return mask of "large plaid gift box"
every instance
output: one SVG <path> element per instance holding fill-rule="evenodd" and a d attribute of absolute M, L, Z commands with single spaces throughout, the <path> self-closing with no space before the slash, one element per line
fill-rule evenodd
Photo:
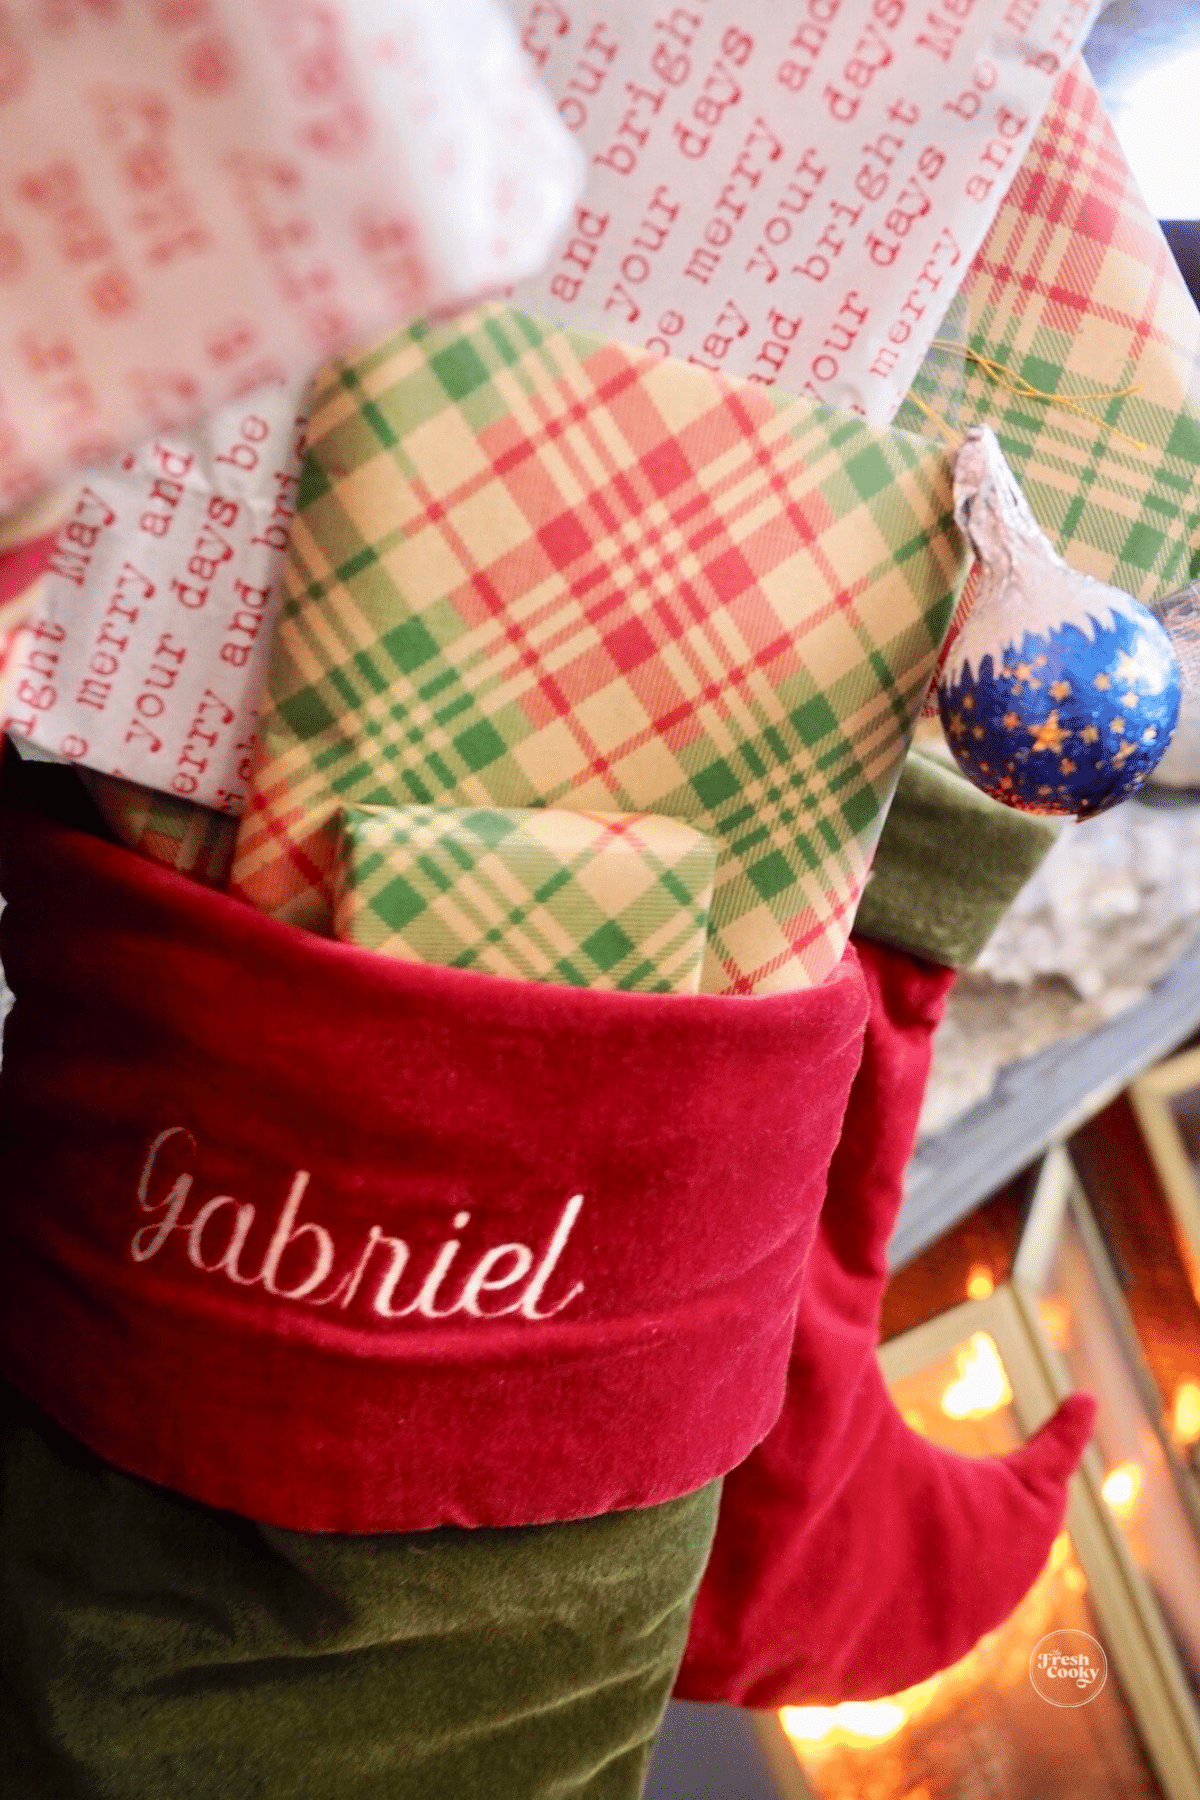
<path fill-rule="evenodd" d="M 696 993 L 699 987 L 715 866 L 713 841 L 677 820 L 644 815 L 591 815 L 550 808 L 526 809 L 411 807 L 350 807 L 341 813 L 334 918 L 336 936 L 385 954 L 515 978 L 633 991 Z"/>
<path fill-rule="evenodd" d="M 993 426 L 1043 528 L 1072 565 L 1148 601 L 1200 574 L 1200 318 L 1160 229 L 1140 194 L 1085 65 L 1077 63 L 1061 77 L 1044 120 L 912 391 L 957 433 L 984 422 Z M 910 401 L 900 419 L 929 432 L 936 428 Z"/>
<path fill-rule="evenodd" d="M 717 841 L 718 857 L 703 983 L 708 992 L 770 991 L 818 984 L 836 964 L 963 573 L 963 546 L 951 522 L 948 461 L 939 446 L 802 401 L 489 306 L 438 330 L 412 329 L 327 372 L 317 389 L 252 789 L 234 863 L 234 891 L 281 918 L 328 930 L 338 809 L 345 804 L 556 807 L 588 812 L 652 812 L 687 820 Z"/>

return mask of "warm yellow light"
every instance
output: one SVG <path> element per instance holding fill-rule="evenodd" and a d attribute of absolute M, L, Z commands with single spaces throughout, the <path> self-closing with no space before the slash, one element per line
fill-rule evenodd
<path fill-rule="evenodd" d="M 980 1332 L 973 1334 L 968 1344 L 956 1357 L 958 1378 L 946 1388 L 941 1400 L 942 1411 L 950 1418 L 978 1420 L 988 1416 L 1011 1402 L 1013 1396 L 997 1346 L 989 1334 Z"/>
<path fill-rule="evenodd" d="M 873 1702 L 846 1702 L 838 1708 L 840 1726 L 850 1734 L 879 1742 L 888 1738 L 901 1729 L 907 1717 L 904 1707 L 892 1701 L 882 1700 Z"/>
<path fill-rule="evenodd" d="M 1200 1384 L 1193 1380 L 1184 1380 L 1175 1389 L 1172 1412 L 1172 1431 L 1177 1444 L 1187 1447 L 1200 1442 Z"/>
<path fill-rule="evenodd" d="M 906 1708 L 894 1701 L 882 1700 L 873 1702 L 846 1702 L 834 1707 L 784 1707 L 779 1715 L 786 1733 L 797 1743 L 811 1745 L 835 1741 L 845 1743 L 879 1743 L 891 1737 L 901 1729 L 908 1716 Z"/>
<path fill-rule="evenodd" d="M 804 1744 L 813 1744 L 825 1741 L 833 1733 L 836 1708 L 829 1707 L 804 1707 L 793 1706 L 781 1708 L 780 1718 L 787 1735 L 795 1741 Z"/>
<path fill-rule="evenodd" d="M 1086 1591 L 1086 1580 L 1078 1566 L 1070 1538 L 1064 1530 L 1054 1539 L 1048 1565 L 1008 1621 L 981 1639 L 961 1661 L 914 1686 L 865 1707 L 783 1708 L 779 1716 L 802 1766 L 818 1772 L 845 1750 L 858 1750 L 867 1761 L 872 1748 L 895 1733 L 924 1719 L 926 1732 L 953 1728 L 954 1719 L 973 1714 L 972 1697 L 985 1687 L 991 1694 L 1007 1695 L 1027 1689 L 1029 1654 L 1035 1643 L 1062 1620 L 1062 1582 L 1074 1593 Z M 905 1800 L 933 1800 L 932 1785 L 924 1782 L 905 1790 Z M 874 1725 L 878 1735 L 867 1736 L 860 1730 L 864 1722 Z M 886 1752 L 881 1759 L 881 1773 L 893 1772 Z M 858 1734 L 846 1727 L 857 1718 Z M 843 1783 L 837 1790 L 839 1796 L 849 1792 Z"/>
<path fill-rule="evenodd" d="M 1101 1490 L 1103 1499 L 1113 1511 L 1123 1516 L 1132 1510 L 1142 1483 L 1142 1470 L 1136 1462 L 1129 1461 L 1115 1467 L 1104 1480 Z"/>
<path fill-rule="evenodd" d="M 966 1283 L 966 1293 L 969 1299 L 979 1301 L 991 1296 L 995 1288 L 995 1279 L 990 1268 L 983 1264 L 974 1264 L 969 1271 Z"/>
<path fill-rule="evenodd" d="M 1072 1316 L 1070 1303 L 1066 1298 L 1054 1296 L 1042 1298 L 1039 1308 L 1046 1331 L 1055 1347 L 1059 1349 L 1066 1349 L 1070 1343 L 1071 1335 Z"/>
<path fill-rule="evenodd" d="M 915 1407 L 908 1407 L 903 1410 L 902 1416 L 905 1423 L 913 1432 L 923 1436 L 929 1435 L 926 1416 L 922 1409 Z"/>

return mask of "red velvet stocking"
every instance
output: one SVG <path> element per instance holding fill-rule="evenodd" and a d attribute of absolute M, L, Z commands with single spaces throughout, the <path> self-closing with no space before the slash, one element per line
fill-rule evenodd
<path fill-rule="evenodd" d="M 1063 1517 L 1066 1483 L 1090 1434 L 1094 1405 L 1087 1396 L 1072 1396 L 1032 1440 L 1006 1458 L 966 1459 L 936 1447 L 906 1427 L 889 1398 L 875 1356 L 887 1245 L 896 1217 L 930 1060 L 930 1040 L 954 976 L 950 971 L 863 940 L 857 944 L 872 1000 L 864 1060 L 854 1084 L 803 1291 L 782 1416 L 765 1440 L 726 1480 L 714 1550 L 702 1585 L 676 1693 L 683 1698 L 761 1706 L 871 1698 L 896 1692 L 956 1660 L 1015 1607 L 1042 1568 Z"/>

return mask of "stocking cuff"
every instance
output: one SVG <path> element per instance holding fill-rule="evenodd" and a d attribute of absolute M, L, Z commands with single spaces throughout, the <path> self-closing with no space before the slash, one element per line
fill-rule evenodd
<path fill-rule="evenodd" d="M 11 812 L 0 816 L 0 954 L 15 996 L 0 1079 L 0 1236 L 9 1289 L 0 1324 L 0 1369 L 40 1407 L 111 1462 L 199 1500 L 290 1528 L 358 1532 L 545 1522 L 654 1503 L 692 1490 L 737 1464 L 772 1425 L 781 1404 L 799 1286 L 861 1041 L 866 995 L 853 953 L 821 988 L 763 998 L 601 993 L 400 962 L 306 934 L 78 833 Z"/>
<path fill-rule="evenodd" d="M 931 757 L 912 751 L 906 760 L 855 921 L 855 932 L 950 967 L 965 968 L 977 959 L 1002 916 L 1054 844 L 1058 832 L 1043 819 L 1013 810 L 990 799 L 957 773 Z"/>

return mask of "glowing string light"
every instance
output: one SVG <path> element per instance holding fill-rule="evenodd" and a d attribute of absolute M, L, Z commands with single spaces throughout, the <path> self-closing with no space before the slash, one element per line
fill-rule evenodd
<path fill-rule="evenodd" d="M 1172 1409 L 1172 1433 L 1177 1444 L 1187 1447 L 1200 1442 L 1200 1384 L 1193 1380 L 1184 1380 L 1176 1387 Z"/>
<path fill-rule="evenodd" d="M 1111 1510 L 1121 1516 L 1126 1516 L 1134 1507 L 1142 1482 L 1142 1470 L 1136 1462 L 1128 1461 L 1115 1467 L 1106 1477 L 1101 1488 L 1102 1497 Z"/>
<path fill-rule="evenodd" d="M 995 1280 L 991 1270 L 986 1264 L 975 1264 L 969 1270 L 966 1283 L 966 1295 L 973 1300 L 982 1300 L 991 1296 L 995 1288 Z"/>
<path fill-rule="evenodd" d="M 957 1377 L 943 1392 L 940 1408 L 947 1417 L 960 1420 L 977 1420 L 987 1417 L 1010 1403 L 1013 1395 L 996 1343 L 987 1333 L 976 1332 L 956 1358 Z"/>
<path fill-rule="evenodd" d="M 846 1743 L 880 1743 L 895 1735 L 908 1719 L 908 1709 L 894 1701 L 882 1700 L 873 1702 L 846 1702 L 834 1707 L 784 1707 L 779 1714 L 787 1735 L 799 1744 L 810 1745 L 839 1741 Z"/>

